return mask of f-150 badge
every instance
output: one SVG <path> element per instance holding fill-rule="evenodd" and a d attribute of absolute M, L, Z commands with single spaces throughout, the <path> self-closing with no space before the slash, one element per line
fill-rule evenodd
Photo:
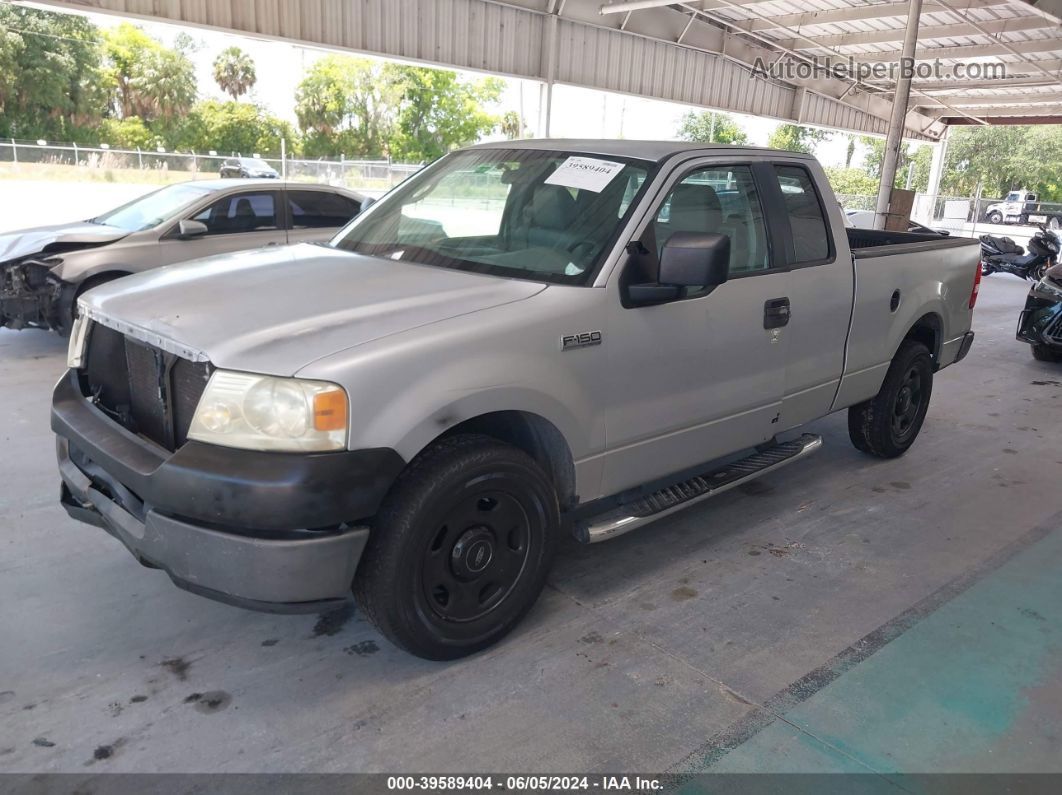
<path fill-rule="evenodd" d="M 567 350 L 575 348 L 597 345 L 601 344 L 602 340 L 602 332 L 598 330 L 569 335 L 565 335 L 561 337 L 561 344 L 562 350 Z"/>

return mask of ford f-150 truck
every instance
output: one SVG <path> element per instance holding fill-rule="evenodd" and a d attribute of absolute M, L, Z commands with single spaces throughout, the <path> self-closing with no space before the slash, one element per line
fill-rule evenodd
<path fill-rule="evenodd" d="M 953 237 L 847 229 L 820 165 L 812 157 L 780 151 L 669 142 L 548 140 L 487 144 L 451 153 L 404 182 L 326 243 L 218 256 L 140 274 L 86 292 L 70 342 L 68 371 L 55 388 L 52 413 L 66 511 L 113 534 L 144 564 L 162 569 L 183 589 L 244 606 L 270 610 L 321 610 L 353 595 L 385 636 L 414 654 L 435 659 L 458 658 L 499 640 L 530 609 L 542 588 L 563 531 L 586 543 L 606 540 L 807 456 L 822 444 L 801 425 L 846 408 L 851 441 L 866 454 L 895 458 L 911 448 L 927 413 L 935 373 L 966 356 L 979 276 L 977 241 Z"/>

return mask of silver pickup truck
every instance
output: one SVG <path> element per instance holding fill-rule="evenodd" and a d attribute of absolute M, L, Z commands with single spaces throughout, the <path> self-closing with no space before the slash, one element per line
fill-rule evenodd
<path fill-rule="evenodd" d="M 821 438 L 795 429 L 845 408 L 853 444 L 871 456 L 898 457 L 912 445 L 926 416 L 935 372 L 966 356 L 979 276 L 977 241 L 951 237 L 848 229 L 820 166 L 811 157 L 779 151 L 667 142 L 548 140 L 488 144 L 449 154 L 393 190 L 324 245 L 305 244 L 217 257 L 140 274 L 86 292 L 70 342 L 68 371 L 55 388 L 51 421 L 57 440 L 63 504 L 72 517 L 107 529 L 147 566 L 161 568 L 182 588 L 235 604 L 267 610 L 321 610 L 353 595 L 385 636 L 414 654 L 433 659 L 457 658 L 497 641 L 532 608 L 564 531 L 587 543 L 606 540 L 794 461 L 821 447 Z"/>

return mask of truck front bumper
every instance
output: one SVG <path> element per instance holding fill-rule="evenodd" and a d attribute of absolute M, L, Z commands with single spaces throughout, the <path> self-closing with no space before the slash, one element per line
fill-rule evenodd
<path fill-rule="evenodd" d="M 277 612 L 311 612 L 349 598 L 352 580 L 369 532 L 363 521 L 373 515 L 404 463 L 395 451 L 386 449 L 314 454 L 270 453 L 235 449 L 189 441 L 173 453 L 127 431 L 90 404 L 78 387 L 77 374 L 71 371 L 56 384 L 50 424 L 57 435 L 57 454 L 61 480 L 61 503 L 73 518 L 102 528 L 122 542 L 141 563 L 164 570 L 179 587 L 211 598 L 249 608 Z"/>

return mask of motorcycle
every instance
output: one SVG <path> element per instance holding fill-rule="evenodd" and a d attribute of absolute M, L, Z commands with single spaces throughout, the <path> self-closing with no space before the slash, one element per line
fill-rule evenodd
<path fill-rule="evenodd" d="M 1055 265 L 1035 284 L 1028 295 L 1025 307 L 1020 315 L 1016 338 L 1031 345 L 1033 357 L 1039 361 L 1062 362 L 1062 265 Z"/>
<path fill-rule="evenodd" d="M 1028 253 L 1010 238 L 986 234 L 981 236 L 981 269 L 983 277 L 998 272 L 1004 272 L 1035 281 L 1041 280 L 1048 269 L 1057 263 L 1060 250 L 1060 242 L 1058 234 L 1040 224 L 1039 231 L 1030 239 Z"/>

